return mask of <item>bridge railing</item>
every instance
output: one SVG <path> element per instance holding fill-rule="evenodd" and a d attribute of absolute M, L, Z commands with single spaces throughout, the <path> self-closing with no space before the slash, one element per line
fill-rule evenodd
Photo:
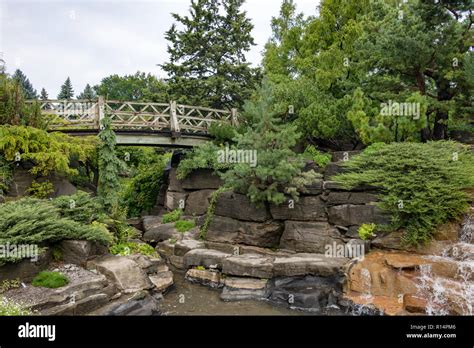
<path fill-rule="evenodd" d="M 107 100 L 101 96 L 96 100 L 38 100 L 42 114 L 49 115 L 49 129 L 64 130 L 72 129 L 77 130 L 96 130 L 100 129 L 101 120 L 106 114 L 110 117 L 112 128 L 116 130 L 139 130 L 170 131 L 174 134 L 185 133 L 206 133 L 211 124 L 215 122 L 222 122 L 234 125 L 238 124 L 236 109 L 228 110 L 221 110 L 204 107 L 177 104 L 173 101 L 165 103 Z M 30 99 L 28 103 L 34 103 Z"/>

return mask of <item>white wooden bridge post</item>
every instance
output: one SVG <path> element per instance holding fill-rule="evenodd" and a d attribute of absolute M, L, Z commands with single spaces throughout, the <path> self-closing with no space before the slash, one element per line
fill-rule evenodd
<path fill-rule="evenodd" d="M 99 96 L 98 99 L 97 110 L 96 117 L 99 131 L 100 129 L 101 131 L 102 123 L 102 119 L 104 118 L 105 114 L 105 99 L 103 96 Z"/>
<path fill-rule="evenodd" d="M 172 135 L 173 136 L 180 133 L 180 129 L 177 116 L 177 112 L 176 101 L 171 101 L 170 104 L 170 127 Z"/>
<path fill-rule="evenodd" d="M 237 110 L 236 108 L 232 108 L 231 111 L 231 124 L 234 126 L 238 126 L 239 122 L 238 124 L 237 114 Z"/>

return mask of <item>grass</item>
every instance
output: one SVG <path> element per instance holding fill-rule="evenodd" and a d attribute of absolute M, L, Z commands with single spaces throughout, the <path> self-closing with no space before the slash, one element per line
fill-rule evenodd
<path fill-rule="evenodd" d="M 32 281 L 32 285 L 36 287 L 57 288 L 67 285 L 69 283 L 69 279 L 64 275 L 58 272 L 43 271 L 38 274 Z"/>
<path fill-rule="evenodd" d="M 176 209 L 162 216 L 162 223 L 166 223 L 175 222 L 179 220 L 180 220 L 181 217 L 183 213 L 184 212 L 180 209 Z"/>
<path fill-rule="evenodd" d="M 175 222 L 175 227 L 178 232 L 186 232 L 195 227 L 195 223 L 194 221 L 186 220 L 180 220 Z"/>

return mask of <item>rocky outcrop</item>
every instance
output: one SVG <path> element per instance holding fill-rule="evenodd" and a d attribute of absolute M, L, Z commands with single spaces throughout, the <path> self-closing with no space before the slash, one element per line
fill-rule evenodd
<path fill-rule="evenodd" d="M 326 222 L 309 222 L 285 220 L 285 226 L 283 234 L 280 240 L 280 248 L 285 249 L 293 250 L 297 252 L 310 253 L 325 253 L 327 245 L 339 244 L 343 244 L 342 237 L 338 230 L 331 226 Z"/>
<path fill-rule="evenodd" d="M 193 190 L 214 189 L 218 189 L 223 183 L 219 177 L 214 174 L 212 170 L 204 169 L 198 169 L 189 174 L 185 179 L 181 181 L 182 188 L 186 190 Z"/>
<path fill-rule="evenodd" d="M 223 265 L 222 269 L 223 273 L 238 276 L 261 278 L 270 279 L 273 275 L 273 258 L 265 256 L 254 254 L 246 254 L 244 255 L 240 255 L 228 257 L 223 260 Z"/>
<path fill-rule="evenodd" d="M 245 221 L 263 222 L 271 218 L 271 217 L 265 205 L 259 206 L 259 207 L 252 203 L 250 201 L 245 195 L 239 194 L 232 192 L 225 192 L 220 194 L 216 203 L 215 214 L 222 216 Z"/>
<path fill-rule="evenodd" d="M 215 250 L 209 249 L 195 249 L 190 251 L 184 255 L 184 264 L 186 268 L 194 266 L 202 266 L 207 268 L 222 269 L 224 260 L 232 255 L 227 253 L 226 253 Z"/>
<path fill-rule="evenodd" d="M 273 275 L 276 277 L 281 276 L 291 276 L 312 275 L 316 275 L 325 277 L 340 274 L 342 267 L 350 260 L 344 258 L 327 257 L 321 254 L 300 253 L 285 257 L 279 257 L 275 258 L 274 263 Z"/>
<path fill-rule="evenodd" d="M 247 278 L 235 277 L 226 277 L 223 281 L 223 289 L 220 298 L 225 301 L 257 300 L 261 300 L 267 297 L 265 291 L 268 280 L 264 279 Z"/>
<path fill-rule="evenodd" d="M 325 205 L 319 196 L 303 196 L 296 202 L 288 202 L 278 205 L 270 205 L 270 211 L 274 220 L 293 220 L 310 221 L 314 220 L 317 221 L 326 220 L 325 209 Z"/>
<path fill-rule="evenodd" d="M 241 221 L 226 217 L 218 216 L 214 216 L 207 232 L 206 236 L 206 240 L 210 241 L 234 244 L 244 244 L 265 247 L 273 247 L 278 245 L 283 229 L 281 224 L 271 221 L 261 223 Z"/>
<path fill-rule="evenodd" d="M 343 205 L 333 206 L 328 209 L 328 218 L 330 223 L 336 225 L 345 226 L 360 225 L 364 223 L 388 223 L 387 218 L 383 216 L 378 208 L 374 205 L 359 205 L 345 204 Z"/>
<path fill-rule="evenodd" d="M 214 190 L 201 190 L 195 191 L 190 193 L 187 198 L 184 211 L 186 215 L 204 215 L 207 211 L 209 204 L 210 197 Z"/>
<path fill-rule="evenodd" d="M 169 211 L 185 207 L 186 197 L 187 199 L 187 194 L 185 193 L 168 191 L 166 194 L 165 199 L 164 205 L 166 209 L 171 210 Z"/>
<path fill-rule="evenodd" d="M 94 256 L 103 255 L 107 253 L 107 247 L 98 244 L 90 241 L 80 240 L 65 240 L 60 242 L 59 247 L 61 254 L 61 260 L 67 263 L 82 265 Z"/>
<path fill-rule="evenodd" d="M 190 269 L 186 272 L 185 279 L 191 282 L 196 283 L 214 288 L 218 288 L 222 286 L 221 282 L 220 273 L 215 271 L 206 270 L 198 269 Z"/>

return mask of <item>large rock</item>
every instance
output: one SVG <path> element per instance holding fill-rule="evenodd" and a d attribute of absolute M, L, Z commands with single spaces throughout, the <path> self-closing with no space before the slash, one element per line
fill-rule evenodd
<path fill-rule="evenodd" d="M 272 217 L 277 220 L 284 220 L 321 221 L 326 219 L 325 214 L 325 205 L 319 196 L 301 196 L 298 202 L 292 202 L 288 201 L 279 205 L 271 205 L 270 210 Z"/>
<path fill-rule="evenodd" d="M 226 277 L 223 281 L 224 287 L 222 292 L 220 298 L 225 301 L 257 300 L 263 299 L 265 296 L 265 290 L 268 280 L 264 279 L 249 278 L 233 277 Z"/>
<path fill-rule="evenodd" d="M 0 266 L 0 280 L 12 280 L 19 279 L 24 282 L 30 281 L 40 272 L 47 268 L 52 258 L 52 254 L 51 249 L 47 249 L 46 251 L 38 256 L 36 260 L 28 258 L 15 263 L 8 263 Z"/>
<path fill-rule="evenodd" d="M 382 215 L 377 207 L 373 205 L 358 205 L 344 204 L 346 205 L 333 206 L 328 209 L 328 218 L 330 223 L 336 225 L 346 226 L 359 225 L 366 223 L 387 223 L 387 218 Z"/>
<path fill-rule="evenodd" d="M 165 201 L 164 205 L 166 209 L 171 210 L 169 211 L 185 207 L 186 197 L 187 199 L 187 194 L 179 192 L 177 192 L 167 191 L 166 194 Z"/>
<path fill-rule="evenodd" d="M 183 256 L 188 252 L 191 250 L 196 249 L 201 249 L 205 248 L 205 243 L 202 241 L 195 240 L 191 239 L 184 239 L 180 241 L 179 241 L 175 244 L 174 251 L 174 255 L 179 256 Z"/>
<path fill-rule="evenodd" d="M 273 247 L 278 245 L 283 229 L 281 224 L 271 221 L 259 223 L 255 222 L 245 222 L 226 217 L 218 216 L 214 216 L 206 234 L 206 240 L 210 241 L 234 244 L 244 244 L 265 247 Z"/>
<path fill-rule="evenodd" d="M 339 161 L 341 162 L 331 162 L 326 165 L 324 172 L 324 178 L 327 179 L 331 178 L 333 176 L 343 172 L 344 171 L 343 162 L 344 161 Z"/>
<path fill-rule="evenodd" d="M 107 247 L 99 245 L 90 241 L 80 240 L 65 240 L 60 242 L 59 247 L 61 254 L 61 260 L 67 263 L 70 263 L 80 265 L 84 264 L 87 260 L 94 256 L 98 255 L 102 255 L 107 253 Z"/>
<path fill-rule="evenodd" d="M 154 290 L 158 292 L 163 292 L 173 285 L 173 273 L 170 271 L 164 271 L 166 272 L 161 272 L 157 274 L 149 276 L 151 283 L 155 286 Z"/>
<path fill-rule="evenodd" d="M 316 181 L 309 185 L 305 186 L 305 191 L 300 193 L 302 194 L 300 195 L 317 195 L 322 193 L 323 191 L 323 182 L 321 179 L 317 179 Z"/>
<path fill-rule="evenodd" d="M 343 244 L 342 237 L 340 233 L 326 222 L 311 222 L 293 221 L 289 220 L 285 222 L 285 228 L 282 236 L 280 240 L 280 248 L 285 249 L 293 250 L 297 252 L 310 253 L 325 253 L 327 245 L 339 244 Z"/>
<path fill-rule="evenodd" d="M 183 260 L 184 266 L 187 268 L 194 266 L 203 266 L 207 268 L 222 269 L 223 265 L 223 261 L 227 258 L 231 256 L 230 254 L 215 250 L 209 249 L 194 249 L 185 254 Z"/>
<path fill-rule="evenodd" d="M 273 258 L 265 256 L 254 254 L 243 254 L 245 255 L 240 255 L 228 257 L 223 260 L 223 267 L 222 269 L 223 273 L 232 275 L 248 277 L 263 278 L 270 279 L 273 275 Z"/>
<path fill-rule="evenodd" d="M 325 276 L 323 277 L 340 274 L 343 265 L 349 261 L 345 258 L 326 257 L 326 255 L 301 253 L 286 257 L 277 257 L 274 261 L 274 276 L 289 276 L 309 275 Z"/>
<path fill-rule="evenodd" d="M 146 231 L 143 235 L 142 239 L 147 242 L 161 242 L 169 239 L 173 239 L 180 240 L 183 238 L 183 234 L 177 231 L 174 226 L 175 224 L 173 221 L 172 223 L 162 224 L 152 228 Z"/>
<path fill-rule="evenodd" d="M 169 191 L 180 192 L 184 192 L 184 190 L 182 186 L 182 181 L 177 179 L 177 177 L 176 173 L 177 169 L 175 168 L 171 168 L 169 172 L 169 180 L 168 189 Z"/>
<path fill-rule="evenodd" d="M 220 194 L 217 200 L 215 210 L 215 214 L 240 220 L 262 222 L 271 218 L 271 217 L 265 205 L 258 207 L 254 204 L 244 195 L 232 192 L 225 192 Z"/>
<path fill-rule="evenodd" d="M 198 269 L 189 269 L 185 275 L 185 279 L 191 282 L 196 283 L 214 288 L 221 287 L 220 278 L 220 273 L 215 271 L 204 270 Z"/>
<path fill-rule="evenodd" d="M 61 177 L 54 176 L 46 179 L 48 180 L 52 183 L 54 188 L 54 192 L 52 193 L 51 197 L 56 197 L 75 194 L 77 191 L 76 187 L 69 182 L 70 181 L 63 177 Z M 37 181 L 41 182 L 41 179 Z"/>
<path fill-rule="evenodd" d="M 207 169 L 198 169 L 189 174 L 186 178 L 182 180 L 182 187 L 187 190 L 192 190 L 213 189 L 218 189 L 223 183 L 221 179 L 212 172 L 214 171 Z"/>
<path fill-rule="evenodd" d="M 267 286 L 265 297 L 270 301 L 279 305 L 285 305 L 291 308 L 308 310 L 320 314 L 347 314 L 348 307 L 342 296 L 342 277 L 337 276 L 325 277 L 321 277 L 308 275 L 304 277 L 291 277 L 275 278 L 271 280 Z"/>
<path fill-rule="evenodd" d="M 109 281 L 113 282 L 122 293 L 131 293 L 145 289 L 151 289 L 153 286 L 145 272 L 141 269 L 137 263 L 130 259 L 124 256 L 108 256 L 91 263 L 89 267 L 95 268 L 98 271 L 106 276 Z"/>
<path fill-rule="evenodd" d="M 185 211 L 184 209 L 186 215 L 202 215 L 206 213 L 208 208 L 211 195 L 215 190 L 197 190 L 199 191 L 191 192 L 188 196 L 185 206 Z"/>
<path fill-rule="evenodd" d="M 348 204 L 353 204 L 355 205 L 360 204 L 364 204 L 378 201 L 377 196 L 371 193 L 361 192 L 352 192 L 345 191 L 341 192 L 330 192 L 324 199 L 326 200 L 326 204 L 329 206 Z"/>
<path fill-rule="evenodd" d="M 162 217 L 158 216 L 144 216 L 142 222 L 143 227 L 143 231 L 145 232 L 162 224 Z"/>

